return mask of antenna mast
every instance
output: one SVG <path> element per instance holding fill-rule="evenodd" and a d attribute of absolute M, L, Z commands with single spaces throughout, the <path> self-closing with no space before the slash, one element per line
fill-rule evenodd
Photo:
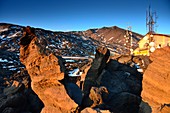
<path fill-rule="evenodd" d="M 155 49 L 154 44 L 155 46 L 154 38 L 154 34 L 153 36 L 154 32 L 154 26 L 157 22 L 156 21 L 158 17 L 157 18 L 156 11 L 154 12 L 151 11 L 150 4 L 149 6 L 149 10 L 146 11 L 146 26 L 149 30 L 149 46 L 148 50 L 149 48 L 149 53 L 154 51 Z M 155 27 L 157 28 L 157 24 Z"/>
<path fill-rule="evenodd" d="M 146 11 L 146 28 L 148 28 L 150 34 L 151 32 L 151 35 L 154 31 L 154 26 L 157 22 L 156 21 L 158 17 L 157 18 L 156 11 L 154 12 L 151 11 L 151 8 L 149 4 L 149 10 Z M 157 26 L 156 25 L 156 27 L 157 27 Z"/>

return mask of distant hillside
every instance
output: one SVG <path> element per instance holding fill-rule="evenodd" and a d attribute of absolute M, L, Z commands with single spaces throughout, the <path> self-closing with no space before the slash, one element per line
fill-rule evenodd
<path fill-rule="evenodd" d="M 114 49 L 115 52 L 122 54 L 126 54 L 127 50 L 126 46 L 124 45 L 126 42 L 126 38 L 123 36 L 126 34 L 126 30 L 118 27 L 116 26 L 112 26 L 114 27 L 106 27 L 95 29 L 90 29 L 86 31 L 81 32 L 77 33 L 83 36 L 88 37 L 89 37 L 100 42 L 101 43 L 102 43 L 108 47 L 112 49 Z M 137 43 L 143 36 L 143 35 L 133 32 L 132 31 L 133 43 L 133 49 L 137 48 Z"/>
<path fill-rule="evenodd" d="M 34 28 L 34 30 L 39 42 L 44 50 L 39 51 L 48 51 L 45 53 L 52 53 L 58 56 L 75 56 L 79 57 L 86 56 L 91 56 L 95 54 L 96 47 L 103 45 L 107 46 L 107 48 L 109 48 L 111 52 L 119 54 L 124 54 L 129 53 L 127 49 L 124 45 L 125 41 L 125 37 L 124 36 L 126 32 L 126 30 L 113 26 L 115 27 L 106 27 L 95 29 L 90 29 L 86 31 L 82 31 L 62 32 L 55 32 L 38 28 Z M 5 23 L 0 23 L 0 71 L 1 69 L 0 75 L 9 74 L 13 73 L 14 72 L 20 72 L 20 68 L 24 68 L 19 59 L 19 54 L 20 56 L 19 50 L 20 46 L 19 45 L 20 39 L 23 35 L 23 30 L 24 26 L 17 25 Z M 142 37 L 142 35 L 133 32 L 133 48 L 137 48 L 137 43 Z"/>
<path fill-rule="evenodd" d="M 93 54 L 94 51 L 96 47 L 100 45 L 104 45 L 108 47 L 112 52 L 120 54 L 127 54 L 128 52 L 128 46 L 127 48 L 125 44 L 126 42 L 126 38 L 123 36 L 126 34 L 126 30 L 118 27 L 116 26 L 112 26 L 114 27 L 105 27 L 101 28 L 91 29 L 85 31 L 81 31 L 61 32 L 55 32 L 38 28 L 34 28 L 37 30 L 35 30 L 38 37 L 42 40 L 46 40 L 47 38 L 48 47 L 46 48 L 50 48 L 52 51 L 56 51 L 59 55 L 69 55 L 73 56 L 77 55 L 84 56 L 88 56 L 89 54 Z M 15 34 L 17 32 L 18 35 L 22 36 L 22 29 L 24 26 L 15 25 L 6 23 L 0 23 L 0 35 L 3 35 L 4 38 L 2 39 L 1 37 L 1 40 L 5 40 L 3 39 L 10 37 L 9 35 Z M 137 44 L 139 40 L 143 37 L 142 35 L 134 32 L 132 32 L 133 42 L 133 49 L 137 48 L 138 45 Z M 80 49 L 75 49 L 75 48 L 79 48 Z"/>
<path fill-rule="evenodd" d="M 62 32 L 55 32 L 38 28 L 34 28 L 35 33 L 39 42 L 44 50 L 39 51 L 46 51 L 46 53 L 53 53 L 54 55 L 61 56 L 75 56 L 80 57 L 87 56 L 91 56 L 95 54 L 96 47 L 103 45 L 107 46 L 113 53 L 124 54 L 128 52 L 126 47 L 124 45 L 125 41 L 125 37 L 124 36 L 126 32 L 126 30 L 113 26 L 115 27 L 106 27 L 95 29 L 90 29 L 86 31 L 82 31 Z M 19 56 L 20 55 L 19 51 L 20 47 L 19 45 L 20 39 L 23 35 L 23 29 L 25 26 L 16 25 L 12 24 L 4 23 L 0 23 L 0 71 L 1 69 L 0 75 L 10 75 L 13 73 L 20 73 L 20 69 L 25 67 L 20 63 Z M 137 47 L 137 43 L 142 37 L 142 35 L 135 33 L 133 33 L 133 40 L 134 48 Z"/>

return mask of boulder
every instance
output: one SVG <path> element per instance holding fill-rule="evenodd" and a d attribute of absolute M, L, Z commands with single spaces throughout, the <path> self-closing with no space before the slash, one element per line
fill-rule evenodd
<path fill-rule="evenodd" d="M 82 106 L 84 107 L 91 106 L 92 102 L 89 98 L 89 95 L 91 87 L 96 86 L 97 86 L 97 84 L 96 79 L 98 78 L 102 71 L 106 66 L 106 64 L 108 60 L 110 55 L 110 51 L 107 48 L 103 47 L 98 47 L 96 51 L 96 53 L 94 61 L 93 60 L 92 65 L 88 71 L 86 76 L 85 79 L 83 88 L 84 98 L 83 96 Z"/>
<path fill-rule="evenodd" d="M 4 113 L 17 113 L 14 108 L 8 107 L 6 108 L 1 112 Z"/>
<path fill-rule="evenodd" d="M 96 51 L 95 59 L 93 60 L 92 65 L 88 71 L 85 79 L 85 84 L 83 90 L 84 88 L 84 94 L 87 90 L 89 93 L 90 89 L 91 88 L 86 88 L 90 85 L 86 85 L 86 81 L 87 83 L 88 81 L 97 79 L 99 75 L 100 75 L 102 71 L 105 67 L 110 55 L 110 52 L 107 48 L 103 47 L 98 47 Z M 95 85 L 94 83 L 93 85 Z"/>
<path fill-rule="evenodd" d="M 128 55 L 122 55 L 122 56 L 118 58 L 118 62 L 122 63 L 122 64 L 130 62 L 132 58 L 132 56 Z"/>
<path fill-rule="evenodd" d="M 102 104 L 106 104 L 101 106 L 99 106 L 103 109 L 108 109 L 112 112 L 117 113 L 138 113 L 139 107 L 141 100 L 140 93 L 141 95 L 142 85 L 142 79 L 140 79 L 136 76 L 138 75 L 134 75 L 126 71 L 120 70 L 113 71 L 108 68 L 106 68 L 102 73 L 99 78 L 101 78 L 99 82 L 100 82 L 100 86 L 103 86 L 107 88 L 108 92 L 107 97 L 105 94 L 105 98 L 102 96 L 103 103 L 99 103 Z M 119 65 L 122 66 L 122 64 Z"/>
<path fill-rule="evenodd" d="M 124 62 L 122 62 L 126 64 L 123 64 L 115 60 L 110 59 L 109 61 L 108 60 L 97 60 L 100 59 L 109 58 L 106 56 L 109 54 L 104 54 L 100 51 L 101 52 L 96 52 L 96 56 L 86 76 L 84 84 L 84 90 L 83 88 L 84 93 L 83 102 L 81 107 L 89 107 L 97 109 L 108 110 L 111 112 L 118 113 L 138 113 L 139 109 L 139 106 L 141 102 L 141 98 L 142 84 L 142 74 L 137 71 L 137 69 L 132 67 L 128 65 Z M 133 57 L 128 57 L 128 59 L 123 59 L 129 62 L 132 58 Z"/>
<path fill-rule="evenodd" d="M 147 102 L 152 109 L 152 113 L 168 113 L 169 111 L 168 112 L 170 101 L 170 81 L 170 67 L 170 47 L 163 47 L 165 48 L 156 49 L 156 51 L 155 52 L 151 54 L 150 59 L 152 62 L 148 67 L 145 72 L 143 76 L 143 80 L 142 83 L 143 87 L 142 94 L 142 98 L 144 102 Z"/>
<path fill-rule="evenodd" d="M 126 92 L 122 92 L 118 94 L 113 96 L 107 103 L 107 105 L 111 106 L 110 107 L 110 111 L 114 113 L 138 113 L 139 111 L 139 105 L 141 101 L 141 98 L 137 95 L 135 95 L 131 93 Z"/>
<path fill-rule="evenodd" d="M 108 97 L 108 95 L 109 95 L 106 87 L 104 87 L 100 86 L 102 87 L 97 88 L 99 87 L 93 87 L 91 88 L 89 96 L 92 101 L 93 101 L 93 105 L 90 107 L 97 107 L 98 105 L 102 105 L 104 103 L 104 99 L 105 101 Z"/>
<path fill-rule="evenodd" d="M 26 103 L 27 101 L 25 96 L 19 93 L 16 94 L 11 96 L 5 97 L 7 96 L 3 96 L 0 100 L 1 101 L 0 104 L 0 111 L 1 113 L 4 112 L 10 111 L 10 112 L 14 110 L 16 113 L 18 113 L 22 111 L 26 108 Z M 9 107 L 10 107 L 10 109 L 8 109 Z M 11 108 L 15 108 L 13 109 L 11 109 Z"/>
<path fill-rule="evenodd" d="M 117 60 L 110 60 L 108 63 L 106 68 L 111 71 L 115 71 L 119 69 L 118 68 L 120 64 Z"/>

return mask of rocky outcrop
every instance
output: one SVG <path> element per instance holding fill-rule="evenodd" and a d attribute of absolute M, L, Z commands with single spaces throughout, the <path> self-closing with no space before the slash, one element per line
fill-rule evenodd
<path fill-rule="evenodd" d="M 64 79 L 64 74 L 65 68 L 63 65 L 62 59 L 61 58 L 49 53 L 45 48 L 44 49 L 40 43 L 39 45 L 38 39 L 35 35 L 34 33 L 34 29 L 27 27 L 24 31 L 23 36 L 20 41 L 20 58 L 21 62 L 25 65 L 31 78 L 31 87 L 42 101 L 44 103 L 44 107 L 42 111 L 42 113 L 56 113 L 56 111 L 59 113 L 69 112 L 73 109 L 77 107 L 77 104 L 71 99 L 67 93 L 70 90 L 65 90 L 66 85 L 65 87 L 60 80 Z"/>
<path fill-rule="evenodd" d="M 82 105 L 82 109 L 88 107 L 94 108 L 97 109 L 109 110 L 110 112 L 119 113 L 138 113 L 139 109 L 139 105 L 141 101 L 141 97 L 140 96 L 142 88 L 142 74 L 138 72 L 135 68 L 131 67 L 128 65 L 122 64 L 116 61 L 117 60 L 108 59 L 109 57 L 109 53 L 108 49 L 104 48 L 100 48 L 96 50 L 96 55 L 91 67 L 88 72 L 86 76 L 83 89 L 84 95 Z"/>
<path fill-rule="evenodd" d="M 152 62 L 148 67 L 144 74 L 143 79 L 143 83 L 142 81 L 143 87 L 142 94 L 142 98 L 144 102 L 148 103 L 152 110 L 152 113 L 169 113 L 170 111 L 170 90 L 170 70 L 169 66 L 170 68 L 170 47 L 164 47 L 166 48 L 157 49 L 155 52 L 151 54 L 150 59 Z"/>
<path fill-rule="evenodd" d="M 96 86 L 97 84 L 98 83 L 94 81 L 97 80 L 97 79 L 106 65 L 106 63 L 110 55 L 110 51 L 106 48 L 98 48 L 96 51 L 96 55 L 91 67 L 88 71 L 84 82 L 84 88 L 83 86 L 84 96 L 83 103 L 83 107 L 90 106 L 90 104 L 93 104 L 90 101 L 89 97 L 90 89 L 93 87 L 91 86 Z"/>
<path fill-rule="evenodd" d="M 92 63 L 90 68 L 87 73 L 83 86 L 83 94 L 79 87 L 73 82 L 69 78 L 66 74 L 63 59 L 58 56 L 53 55 L 52 53 L 45 48 L 45 46 L 41 45 L 38 38 L 34 33 L 34 29 L 28 27 L 24 29 L 23 36 L 20 41 L 20 58 L 21 62 L 25 65 L 31 79 L 31 86 L 33 90 L 38 96 L 42 100 L 44 107 L 41 112 L 44 113 L 56 113 L 56 110 L 58 113 L 73 112 L 71 111 L 78 112 L 82 112 L 89 111 L 99 112 L 103 111 L 103 112 L 126 113 L 138 113 L 139 109 L 139 105 L 141 101 L 141 97 L 140 96 L 142 88 L 142 74 L 138 72 L 136 68 L 127 64 L 123 64 L 113 59 L 109 59 L 110 55 L 110 51 L 104 47 L 97 47 L 95 58 Z"/>
<path fill-rule="evenodd" d="M 36 94 L 32 91 L 30 84 L 30 79 L 26 70 L 22 69 L 21 72 L 10 76 L 10 78 L 4 78 L 4 81 L 2 87 L 4 87 L 3 90 L 4 91 L 0 93 L 0 113 L 22 113 L 26 112 L 31 113 L 39 113 L 41 110 L 43 106 L 43 104 Z"/>

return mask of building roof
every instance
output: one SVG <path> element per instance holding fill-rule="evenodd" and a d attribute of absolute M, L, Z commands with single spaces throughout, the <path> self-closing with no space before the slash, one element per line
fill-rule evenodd
<path fill-rule="evenodd" d="M 156 34 L 158 33 L 152 35 L 164 36 L 169 37 L 170 39 L 170 35 L 164 34 Z"/>
<path fill-rule="evenodd" d="M 162 36 L 170 37 L 170 34 L 163 34 L 152 32 L 148 32 L 145 36 L 149 34 L 155 35 Z"/>

